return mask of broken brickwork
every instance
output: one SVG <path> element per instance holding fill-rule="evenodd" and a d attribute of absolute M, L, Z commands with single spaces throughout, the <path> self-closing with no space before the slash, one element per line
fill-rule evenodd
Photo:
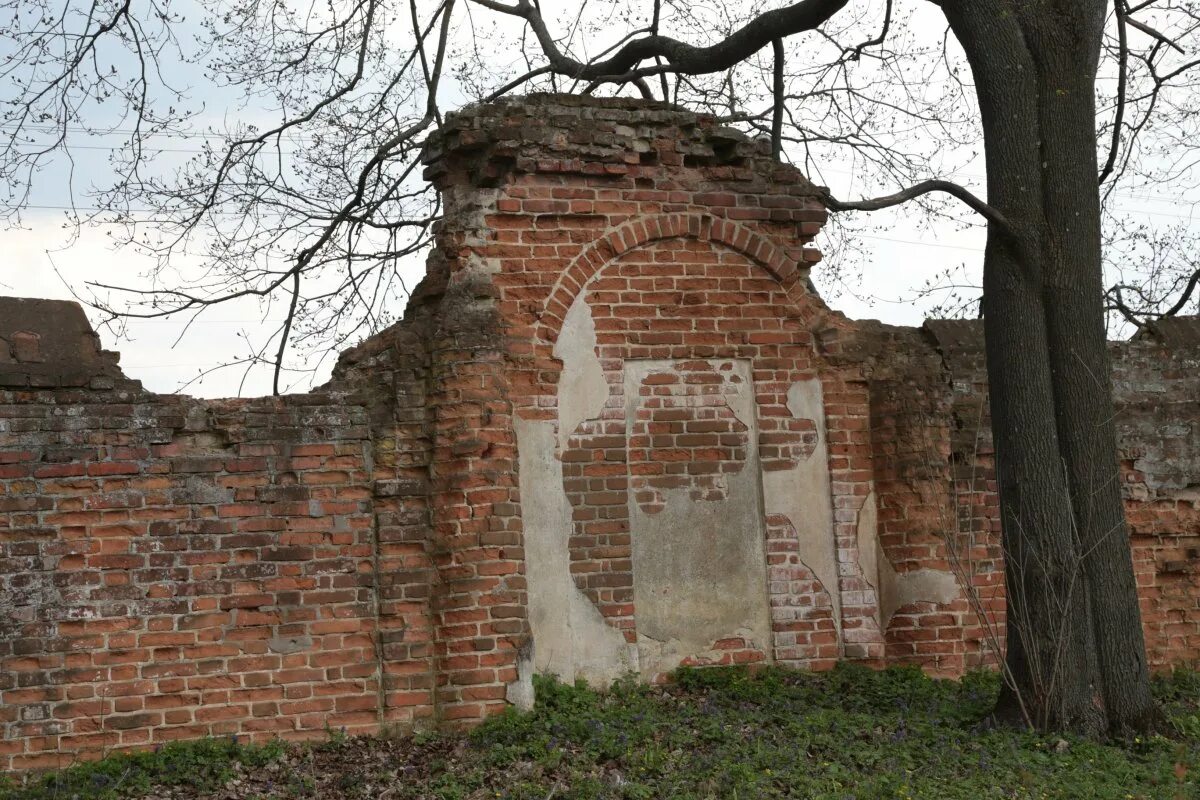
<path fill-rule="evenodd" d="M 702 116 L 650 102 L 545 96 L 505 100 L 454 114 L 426 148 L 427 177 L 441 190 L 445 211 L 427 269 L 402 322 L 343 354 L 330 382 L 305 396 L 209 401 L 151 394 L 121 372 L 73 303 L 0 298 L 0 769 L 30 769 L 176 738 L 237 734 L 253 739 L 474 722 L 511 704 L 528 705 L 536 672 L 603 685 L 629 672 L 655 682 L 680 665 L 776 663 L 821 670 L 844 658 L 875 665 L 908 661 L 945 675 L 994 662 L 1004 640 L 1003 567 L 979 325 L 935 320 L 918 329 L 850 321 L 826 307 L 806 279 L 819 256 L 810 245 L 825 219 L 820 190 L 757 143 Z M 1195 320 L 1168 320 L 1113 348 L 1123 465 L 1150 658 L 1155 667 L 1200 663 L 1200 327 Z"/>

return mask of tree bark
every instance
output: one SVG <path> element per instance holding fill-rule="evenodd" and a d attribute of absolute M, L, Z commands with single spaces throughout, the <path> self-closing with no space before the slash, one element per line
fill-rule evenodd
<path fill-rule="evenodd" d="M 1155 727 L 1159 715 L 1152 699 L 1128 531 L 1120 489 L 1110 365 L 1104 328 L 1100 209 L 1095 124 L 1095 77 L 1106 10 L 1104 2 L 1072 2 L 1056 15 L 1034 15 L 1026 26 L 1039 68 L 1039 106 L 1044 170 L 1043 193 L 1047 219 L 1049 261 L 1043 291 L 1050 345 L 1049 354 L 1056 398 L 1055 413 L 1076 523 L 1100 682 L 1098 688 L 1111 734 L 1139 732 Z"/>
<path fill-rule="evenodd" d="M 981 109 L 988 177 L 988 201 L 1018 232 L 1003 233 L 991 225 L 985 255 L 983 304 L 993 429 L 996 439 L 1008 596 L 1007 684 L 996 713 L 1047 730 L 1072 730 L 1088 735 L 1145 731 L 1157 725 L 1158 713 L 1152 699 L 1118 469 L 1110 371 L 1103 324 L 1100 213 L 1096 155 L 1094 85 L 1106 5 L 1099 0 L 946 0 L 941 6 L 971 64 Z"/>

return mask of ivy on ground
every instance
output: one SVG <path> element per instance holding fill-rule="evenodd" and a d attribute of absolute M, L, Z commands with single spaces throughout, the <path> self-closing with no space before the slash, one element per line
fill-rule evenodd
<path fill-rule="evenodd" d="M 225 739 L 169 746 L 156 752 L 118 756 L 43 777 L 24 787 L 0 788 L 0 800 L 67 798 L 320 798 L 418 800 L 636 800 L 641 798 L 859 800 L 914 797 L 923 800 L 1018 800 L 1038 798 L 1093 800 L 1177 800 L 1200 797 L 1200 674 L 1182 671 L 1156 680 L 1156 692 L 1179 734 L 1109 744 L 993 727 L 987 719 L 999 685 L 994 673 L 972 673 L 960 681 L 931 680 L 915 669 L 896 668 L 878 672 L 847 665 L 815 675 L 776 668 L 682 670 L 668 687 L 621 682 L 605 693 L 538 678 L 536 708 L 527 714 L 510 710 L 466 736 L 431 734 L 353 738 L 334 735 L 318 744 L 245 747 Z"/>

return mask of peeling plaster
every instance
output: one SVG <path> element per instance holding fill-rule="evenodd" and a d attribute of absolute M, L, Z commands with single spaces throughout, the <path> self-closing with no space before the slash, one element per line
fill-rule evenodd
<path fill-rule="evenodd" d="M 311 637 L 306 635 L 298 636 L 277 636 L 268 640 L 267 645 L 269 650 L 274 653 L 289 654 L 306 651 L 311 648 L 313 643 Z"/>
<path fill-rule="evenodd" d="M 575 584 L 570 571 L 569 539 L 573 530 L 573 511 L 564 490 L 560 452 L 580 423 L 599 416 L 610 393 L 596 351 L 596 333 L 584 292 L 579 294 L 570 308 L 553 353 L 563 364 L 558 396 L 559 422 L 515 420 L 519 457 L 519 478 L 524 526 L 529 613 L 533 641 L 529 655 L 523 657 L 526 673 L 550 673 L 569 683 L 580 677 L 601 687 L 636 668 L 637 648 L 627 643 L 623 634 L 608 624 L 593 603 Z M 523 689 L 513 689 L 516 699 L 524 700 Z"/>
<path fill-rule="evenodd" d="M 532 679 L 535 671 L 532 642 L 528 646 L 519 649 L 517 662 L 518 678 L 506 686 L 506 701 L 515 707 L 523 711 L 533 710 L 535 703 L 535 692 Z"/>
<path fill-rule="evenodd" d="M 597 342 L 594 322 L 586 297 L 586 289 L 578 294 L 567 313 L 553 351 L 554 356 L 562 361 L 562 371 L 558 384 L 558 442 L 559 450 L 565 449 L 568 439 L 582 421 L 598 418 L 611 392 L 596 352 Z"/>
<path fill-rule="evenodd" d="M 795 419 L 812 419 L 816 425 L 817 442 L 810 456 L 792 469 L 762 472 L 762 484 L 766 514 L 782 515 L 788 519 L 797 535 L 800 560 L 814 575 L 831 599 L 835 627 L 841 640 L 841 600 L 839 588 L 828 459 L 827 438 L 822 386 L 818 378 L 795 382 L 788 390 L 788 409 Z"/>
<path fill-rule="evenodd" d="M 953 572 L 925 568 L 903 572 L 897 572 L 883 549 L 878 536 L 876 496 L 873 491 L 866 498 L 858 514 L 857 533 L 860 566 L 865 579 L 875 589 L 878 600 L 880 630 L 885 634 L 895 613 L 902 607 L 919 602 L 949 604 L 959 598 L 960 590 Z"/>
<path fill-rule="evenodd" d="M 645 677 L 667 672 L 689 657 L 708 657 L 714 641 L 734 637 L 744 638 L 756 649 L 770 654 L 771 631 L 767 593 L 763 519 L 758 482 L 757 432 L 751 376 L 748 362 L 711 361 L 731 366 L 731 373 L 742 380 L 726 383 L 726 403 L 749 431 L 746 468 L 727 476 L 728 493 L 722 500 L 693 500 L 687 488 L 665 490 L 663 510 L 649 515 L 635 502 L 630 502 L 630 525 L 633 550 L 634 589 L 641 671 Z M 674 361 L 646 360 L 626 363 L 625 388 L 627 433 L 632 426 L 640 400 L 638 388 L 649 373 L 674 369 Z"/>
<path fill-rule="evenodd" d="M 876 593 L 877 604 L 881 604 L 881 595 L 879 575 L 881 562 L 891 565 L 883 552 L 878 537 L 877 499 L 873 487 L 866 497 L 858 511 L 856 525 L 856 537 L 859 566 L 863 577 Z M 889 613 L 880 625 L 881 632 L 886 630 L 886 623 L 891 620 Z"/>
<path fill-rule="evenodd" d="M 572 509 L 564 491 L 561 461 L 555 455 L 555 427 L 553 422 L 517 419 L 515 423 L 519 457 L 519 484 L 522 502 L 529 621 L 534 640 L 532 660 L 535 672 L 552 674 L 567 682 L 583 678 L 593 685 L 606 686 L 617 678 L 636 669 L 636 653 L 619 630 L 608 625 L 596 607 L 575 584 L 570 571 L 569 537 L 572 531 Z"/>

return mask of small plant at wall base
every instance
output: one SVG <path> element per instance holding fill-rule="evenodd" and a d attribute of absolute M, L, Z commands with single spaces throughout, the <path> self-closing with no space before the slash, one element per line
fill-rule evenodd
<path fill-rule="evenodd" d="M 172 742 L 144 751 L 112 755 L 95 762 L 86 762 L 58 772 L 27 776 L 25 786 L 18 789 L 15 781 L 0 784 L 0 799 L 19 798 L 23 800 L 52 800 L 58 798 L 92 798 L 99 799 L 146 796 L 154 788 L 185 786 L 196 792 L 214 791 L 240 776 L 259 769 L 280 758 L 286 750 L 282 741 L 273 741 L 263 745 L 250 745 L 239 742 L 235 736 L 184 742 Z"/>

